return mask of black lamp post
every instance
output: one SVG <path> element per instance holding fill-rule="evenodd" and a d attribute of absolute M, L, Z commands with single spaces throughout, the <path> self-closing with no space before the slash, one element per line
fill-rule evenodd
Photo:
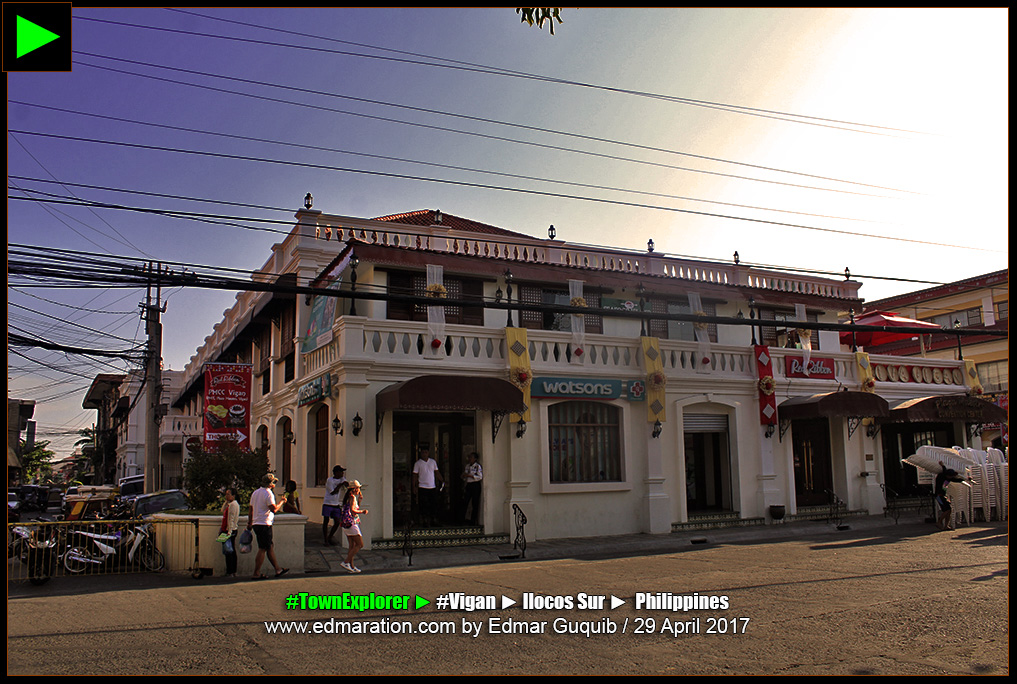
<path fill-rule="evenodd" d="M 351 293 L 356 293 L 357 273 L 357 268 L 359 265 L 359 259 L 355 253 L 351 253 L 350 265 L 351 267 Z M 351 298 L 349 315 L 353 316 L 357 316 L 356 307 L 356 297 Z"/>

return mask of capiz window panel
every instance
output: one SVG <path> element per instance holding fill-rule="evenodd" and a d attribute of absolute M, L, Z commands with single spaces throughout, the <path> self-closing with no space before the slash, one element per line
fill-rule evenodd
<path fill-rule="evenodd" d="M 618 482 L 622 480 L 620 425 L 620 409 L 607 403 L 575 401 L 555 404 L 548 407 L 550 482 L 556 483 Z"/>

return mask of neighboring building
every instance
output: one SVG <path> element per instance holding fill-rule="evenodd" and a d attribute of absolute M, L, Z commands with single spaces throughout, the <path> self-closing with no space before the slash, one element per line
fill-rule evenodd
<path fill-rule="evenodd" d="M 35 402 L 31 400 L 21 400 L 8 398 L 7 476 L 8 484 L 18 484 L 22 482 L 21 443 L 21 434 L 27 427 L 34 414 Z"/>
<path fill-rule="evenodd" d="M 147 406 L 144 395 L 142 370 L 126 374 L 100 374 L 94 379 L 83 400 L 83 408 L 97 410 L 97 418 L 95 426 L 97 461 L 101 464 L 97 472 L 87 473 L 88 479 L 94 484 L 115 484 L 120 478 L 144 473 L 146 454 L 146 438 Z M 180 488 L 182 484 L 183 445 L 187 438 L 200 435 L 200 427 L 194 419 L 189 420 L 171 412 L 163 420 L 160 430 L 160 462 L 158 468 L 158 488 Z M 166 403 L 178 390 L 183 377 L 182 371 L 162 371 L 162 404 Z"/>
<path fill-rule="evenodd" d="M 665 531 L 725 520 L 738 524 L 766 524 L 773 505 L 803 517 L 836 495 L 852 510 L 883 512 L 881 440 L 872 419 L 925 420 L 916 414 L 889 416 L 889 402 L 952 394 L 946 403 L 969 411 L 963 363 L 949 359 L 921 359 L 913 368 L 930 370 L 930 383 L 869 379 L 881 360 L 842 349 L 835 326 L 840 311 L 861 308 L 858 282 L 793 275 L 730 263 L 704 262 L 540 239 L 429 210 L 371 220 L 327 215 L 309 208 L 296 213 L 297 223 L 253 280 L 277 285 L 269 292 L 243 291 L 184 370 L 185 378 L 170 406 L 184 419 L 201 420 L 204 364 L 238 362 L 253 364 L 252 443 L 265 446 L 278 477 L 297 481 L 309 515 L 316 519 L 326 478 L 335 463 L 366 485 L 371 514 L 363 523 L 367 544 L 385 545 L 418 516 L 410 494 L 415 453 L 427 446 L 450 486 L 440 496 L 441 520 L 448 526 L 463 520 L 461 474 L 469 452 L 478 452 L 484 470 L 481 525 L 488 536 L 512 533 L 514 504 L 524 510 L 528 539 Z M 981 421 L 980 404 L 949 424 L 949 440 L 981 446 L 966 424 Z M 310 296 L 298 289 L 310 285 L 364 295 L 358 299 Z M 610 310 L 574 313 L 583 306 Z"/>
<path fill-rule="evenodd" d="M 863 311 L 892 311 L 904 316 L 950 328 L 957 326 L 969 329 L 983 329 L 987 332 L 1008 332 L 1008 270 L 1001 270 L 972 278 L 866 303 Z M 868 348 L 869 353 L 951 360 L 963 359 L 974 363 L 984 398 L 1008 410 L 1008 336 L 990 335 L 967 335 L 960 339 L 954 334 L 933 334 Z M 981 435 L 982 443 L 1003 449 L 1008 447 L 1007 423 L 986 426 Z M 943 439 L 932 430 L 918 438 L 902 455 L 906 457 L 924 443 Z M 906 489 L 913 483 L 909 480 L 897 482 L 897 486 Z M 913 475 L 912 469 L 904 469 L 904 475 Z M 895 437 L 891 432 L 885 438 Z"/>

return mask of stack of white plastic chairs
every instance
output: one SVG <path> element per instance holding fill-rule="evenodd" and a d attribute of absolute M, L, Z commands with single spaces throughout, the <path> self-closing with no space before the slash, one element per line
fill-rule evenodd
<path fill-rule="evenodd" d="M 970 480 L 972 468 L 978 464 L 960 449 L 930 446 L 921 446 L 916 453 L 902 460 L 904 462 L 927 471 L 935 476 L 942 472 L 941 462 L 948 468 L 953 470 L 963 477 Z M 951 525 L 956 527 L 960 519 L 969 524 L 973 519 L 974 507 L 974 499 L 977 493 L 973 491 L 969 482 L 951 483 L 946 490 L 951 500 L 952 517 Z"/>
<path fill-rule="evenodd" d="M 960 454 L 974 463 L 970 469 L 972 484 L 972 509 L 979 515 L 981 520 L 988 521 L 993 519 L 998 500 L 998 493 L 996 489 L 995 467 L 988 464 L 986 452 L 969 448 L 956 448 Z"/>
<path fill-rule="evenodd" d="M 1008 476 L 1008 449 L 1006 453 L 994 448 L 987 449 L 987 461 L 995 467 L 997 478 L 998 506 L 997 511 L 1000 520 L 1008 520 L 1008 503 L 1009 499 Z"/>

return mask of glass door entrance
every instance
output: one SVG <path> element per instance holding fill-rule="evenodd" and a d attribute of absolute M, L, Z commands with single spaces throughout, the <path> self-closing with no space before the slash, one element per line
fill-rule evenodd
<path fill-rule="evenodd" d="M 463 518 L 462 502 L 464 493 L 461 475 L 467 462 L 466 455 L 477 450 L 476 440 L 475 417 L 474 412 L 395 412 L 393 416 L 393 523 L 395 528 L 434 526 L 442 527 L 460 524 Z M 427 449 L 431 458 L 436 460 L 441 479 L 436 482 L 434 514 L 428 516 L 426 496 L 422 511 L 420 498 L 413 495 L 413 468 L 422 449 Z"/>

